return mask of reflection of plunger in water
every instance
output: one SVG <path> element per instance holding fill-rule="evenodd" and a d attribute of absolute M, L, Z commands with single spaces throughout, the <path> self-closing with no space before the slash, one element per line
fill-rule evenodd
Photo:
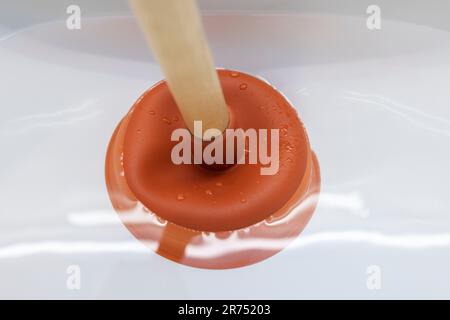
<path fill-rule="evenodd" d="M 190 266 L 219 269 L 244 266 L 263 260 L 281 250 L 302 231 L 314 211 L 320 186 L 320 180 L 317 159 L 311 151 L 307 135 L 295 111 L 284 97 L 266 82 L 242 72 L 215 69 L 201 29 L 200 19 L 194 1 L 181 1 L 133 0 L 132 5 L 166 76 L 166 80 L 157 84 L 141 96 L 115 130 L 109 145 L 106 160 L 106 182 L 112 203 L 128 229 L 139 239 L 165 257 Z M 278 132 L 277 146 L 279 165 L 275 174 L 260 174 L 266 167 L 261 162 L 240 164 L 238 157 L 233 157 L 232 164 L 208 166 L 196 164 L 176 164 L 171 157 L 173 149 L 180 142 L 172 140 L 175 129 L 189 128 L 194 134 L 194 123 L 198 120 L 202 121 L 203 132 L 195 134 L 194 142 L 201 138 L 204 133 L 213 132 L 205 138 L 224 142 L 223 163 L 229 150 L 224 141 L 230 142 L 225 129 L 241 129 L 241 133 L 253 129 L 259 132 Z M 243 158 L 249 160 L 254 154 L 244 151 Z M 269 148 L 274 146 L 272 139 L 267 137 Z M 209 145 L 206 141 L 201 146 L 203 151 Z M 240 151 L 234 146 L 233 151 Z"/>

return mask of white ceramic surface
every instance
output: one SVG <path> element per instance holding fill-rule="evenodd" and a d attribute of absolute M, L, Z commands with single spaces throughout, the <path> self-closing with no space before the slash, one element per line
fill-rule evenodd
<path fill-rule="evenodd" d="M 142 92 L 162 78 L 131 17 L 109 17 L 84 19 L 81 31 L 68 31 L 63 21 L 40 24 L 1 37 L 0 48 L 0 298 L 450 298 L 450 92 L 450 33 L 422 25 L 384 20 L 381 31 L 369 31 L 363 18 L 340 15 L 310 14 L 246 14 L 237 15 L 218 14 L 205 16 L 205 24 L 217 64 L 224 67 L 238 69 L 267 78 L 291 100 L 305 124 L 321 165 L 322 191 L 318 209 L 303 234 L 287 249 L 266 261 L 246 268 L 222 271 L 194 269 L 173 263 L 149 251 L 123 227 L 110 205 L 104 182 L 104 158 L 107 144 L 115 125 Z M 70 264 L 81 267 L 81 290 L 69 290 L 66 285 Z M 381 269 L 382 285 L 381 290 L 370 290 L 367 284 L 373 264 Z"/>

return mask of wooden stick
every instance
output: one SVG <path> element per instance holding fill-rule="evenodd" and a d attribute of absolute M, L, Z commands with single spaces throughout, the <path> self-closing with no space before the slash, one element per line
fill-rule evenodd
<path fill-rule="evenodd" d="M 229 118 L 228 110 L 203 30 L 200 16 L 195 0 L 130 0 L 132 8 L 147 39 L 164 73 L 172 94 L 190 131 L 194 133 L 194 120 L 202 120 L 203 130 L 214 128 L 223 131 L 228 126 Z"/>

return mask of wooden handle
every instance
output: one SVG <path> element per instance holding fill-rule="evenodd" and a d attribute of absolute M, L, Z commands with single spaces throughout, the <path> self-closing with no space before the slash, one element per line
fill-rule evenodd
<path fill-rule="evenodd" d="M 189 129 L 193 134 L 194 120 L 202 120 L 203 130 L 214 128 L 223 131 L 228 126 L 229 118 L 228 110 L 213 61 L 203 30 L 200 16 L 195 0 L 130 0 L 132 8 L 147 39 L 164 73 L 172 94 Z"/>

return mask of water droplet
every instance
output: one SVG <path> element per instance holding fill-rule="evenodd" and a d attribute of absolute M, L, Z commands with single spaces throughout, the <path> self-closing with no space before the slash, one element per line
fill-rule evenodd
<path fill-rule="evenodd" d="M 150 115 L 154 115 L 157 113 L 155 111 L 151 110 L 148 112 Z"/>
<path fill-rule="evenodd" d="M 124 171 L 121 171 L 120 174 L 120 176 L 124 177 L 125 175 Z"/>
<path fill-rule="evenodd" d="M 161 225 L 163 225 L 163 226 L 167 224 L 167 220 L 161 218 L 157 216 L 156 218 L 158 223 Z"/>
<path fill-rule="evenodd" d="M 205 192 L 206 194 L 211 196 L 212 194 L 213 196 L 213 192 L 210 190 L 209 189 L 205 190 Z"/>
<path fill-rule="evenodd" d="M 292 161 L 292 159 L 288 157 L 286 160 L 287 162 L 291 163 Z"/>
<path fill-rule="evenodd" d="M 285 149 L 289 151 L 293 150 L 293 147 L 289 144 L 291 143 L 287 143 L 285 147 Z"/>
<path fill-rule="evenodd" d="M 223 183 L 221 182 L 217 182 L 215 185 L 218 187 L 222 187 L 223 185 Z"/>
<path fill-rule="evenodd" d="M 179 193 L 177 196 L 177 200 L 179 201 L 183 201 L 185 198 L 184 194 L 183 193 Z"/>
<path fill-rule="evenodd" d="M 162 120 L 167 124 L 170 125 L 171 123 L 171 122 L 168 118 L 164 117 Z"/>
<path fill-rule="evenodd" d="M 239 73 L 238 72 L 234 72 L 234 71 L 230 73 L 230 76 L 233 77 L 238 77 L 239 75 Z"/>
<path fill-rule="evenodd" d="M 141 129 L 137 129 L 137 132 L 138 134 L 142 132 L 142 130 Z"/>
<path fill-rule="evenodd" d="M 247 199 L 245 198 L 243 198 L 239 201 L 242 203 L 246 203 L 247 201 Z"/>
<path fill-rule="evenodd" d="M 173 122 L 177 122 L 179 120 L 178 116 L 173 116 L 172 120 Z"/>
<path fill-rule="evenodd" d="M 247 84 L 246 83 L 242 83 L 241 85 L 240 83 L 239 89 L 242 90 L 246 90 L 247 88 Z"/>

